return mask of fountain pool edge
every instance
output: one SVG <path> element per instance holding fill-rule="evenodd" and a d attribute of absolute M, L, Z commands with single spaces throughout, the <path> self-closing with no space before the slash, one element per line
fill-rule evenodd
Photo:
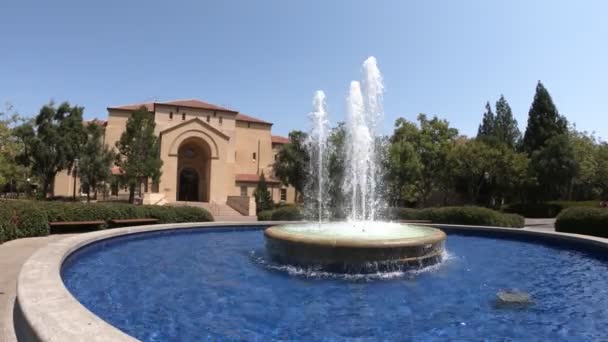
<path fill-rule="evenodd" d="M 133 234 L 166 230 L 204 228 L 271 226 L 287 222 L 221 222 L 205 222 L 201 223 L 169 224 L 142 226 L 112 229 L 87 233 L 63 239 L 49 244 L 35 252 L 24 264 L 19 275 L 17 285 L 17 297 L 15 305 L 15 330 L 20 341 L 134 341 L 138 341 L 92 313 L 73 297 L 64 285 L 60 272 L 64 260 L 75 251 L 87 245 L 106 239 Z M 438 228 L 446 232 L 482 234 L 488 236 L 530 237 L 557 242 L 573 243 L 582 247 L 600 248 L 608 253 L 608 239 L 583 235 L 553 232 L 544 232 L 511 228 L 432 224 L 418 224 Z"/>

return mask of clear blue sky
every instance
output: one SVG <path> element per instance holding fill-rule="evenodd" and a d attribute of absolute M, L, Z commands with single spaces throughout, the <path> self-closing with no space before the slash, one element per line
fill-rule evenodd
<path fill-rule="evenodd" d="M 388 132 L 399 115 L 413 120 L 419 112 L 446 118 L 464 134 L 475 135 L 486 101 L 496 102 L 501 93 L 505 94 L 523 130 L 537 80 L 542 80 L 562 113 L 581 130 L 596 131 L 602 138 L 608 138 L 608 1 L 481 1 L 326 1 L 123 1 L 64 1 L 3 0 L 0 5 L 0 102 L 11 102 L 21 114 L 34 115 L 48 99 L 66 100 L 86 107 L 86 118 L 106 118 L 106 106 L 142 101 L 198 98 L 272 121 L 276 133 L 285 134 L 290 130 L 306 128 L 313 92 L 317 89 L 326 90 L 333 123 L 344 118 L 344 101 L 351 79 L 359 79 L 361 62 L 371 54 L 377 57 L 385 79 L 385 127 Z"/>

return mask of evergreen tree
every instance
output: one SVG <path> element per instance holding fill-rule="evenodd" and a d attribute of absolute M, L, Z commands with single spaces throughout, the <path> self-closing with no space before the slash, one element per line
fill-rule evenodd
<path fill-rule="evenodd" d="M 301 131 L 293 131 L 289 133 L 290 143 L 284 145 L 279 151 L 275 162 L 273 168 L 276 177 L 282 181 L 286 185 L 292 185 L 295 189 L 296 202 L 299 200 L 299 195 L 303 192 L 308 174 L 308 168 L 310 157 L 309 153 L 306 148 L 307 134 Z"/>
<path fill-rule="evenodd" d="M 518 145 L 521 139 L 521 133 L 518 127 L 518 123 L 514 118 L 510 106 L 502 94 L 500 98 L 496 103 L 496 114 L 494 128 L 494 135 L 498 141 L 513 149 Z"/>
<path fill-rule="evenodd" d="M 567 133 L 567 120 L 559 114 L 557 109 L 553 102 L 549 93 L 539 80 L 536 89 L 536 93 L 529 112 L 528 122 L 523 141 L 523 150 L 529 154 L 541 149 L 546 145 L 547 141 L 557 136 L 562 135 Z"/>
<path fill-rule="evenodd" d="M 79 164 L 78 171 L 82 186 L 87 195 L 87 203 L 90 199 L 90 194 L 93 190 L 96 198 L 97 191 L 102 184 L 110 179 L 111 175 L 111 166 L 115 157 L 113 152 L 108 146 L 103 144 L 103 138 L 104 130 L 95 122 L 91 122 L 86 126 L 87 140 L 83 147 L 82 156 Z"/>
<path fill-rule="evenodd" d="M 70 172 L 74 162 L 81 154 L 81 149 L 86 137 L 82 120 L 84 107 L 70 106 L 68 102 L 64 102 L 57 109 L 52 102 L 47 105 L 43 106 L 33 124 L 27 123 L 17 128 L 14 132 L 24 144 L 23 152 L 17 159 L 24 165 L 31 166 L 32 172 L 41 180 L 43 194 L 53 194 L 53 186 L 56 173 L 66 169 Z"/>
<path fill-rule="evenodd" d="M 268 189 L 264 174 L 262 171 L 258 183 L 254 192 L 254 195 L 256 203 L 256 211 L 268 210 L 273 209 L 274 205 L 271 194 Z"/>
<path fill-rule="evenodd" d="M 115 164 L 121 169 L 121 183 L 129 188 L 129 202 L 133 203 L 134 199 L 135 189 L 150 178 L 153 182 L 158 182 L 160 178 L 162 162 L 159 156 L 159 138 L 154 134 L 155 125 L 154 118 L 143 105 L 137 110 L 131 113 L 126 125 L 126 129 L 116 143 L 116 147 L 118 151 Z"/>
<path fill-rule="evenodd" d="M 482 123 L 480 125 L 478 129 L 477 138 L 486 138 L 495 136 L 496 119 L 489 102 L 487 102 L 485 107 L 485 111 L 483 115 Z"/>

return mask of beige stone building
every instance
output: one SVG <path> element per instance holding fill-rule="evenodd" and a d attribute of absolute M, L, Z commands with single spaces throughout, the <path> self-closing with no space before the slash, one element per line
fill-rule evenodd
<path fill-rule="evenodd" d="M 154 116 L 157 134 L 160 140 L 160 157 L 163 161 L 161 178 L 158 184 L 142 184 L 143 203 L 160 204 L 176 202 L 201 203 L 219 207 L 226 205 L 243 214 L 256 213 L 252 197 L 260 175 L 264 171 L 274 202 L 294 202 L 295 192 L 293 188 L 284 186 L 274 177 L 272 165 L 279 148 L 288 141 L 285 137 L 271 135 L 272 123 L 225 108 L 198 100 L 191 99 L 162 102 L 151 102 L 109 107 L 107 122 L 100 122 L 105 128 L 105 143 L 113 148 L 125 129 L 127 120 L 133 111 L 143 106 Z M 62 172 L 55 179 L 55 196 L 71 196 L 75 188 L 79 189 L 79 180 L 66 172 Z M 113 190 L 113 196 L 120 196 L 126 194 L 125 189 Z M 113 173 L 121 172 L 114 167 Z"/>

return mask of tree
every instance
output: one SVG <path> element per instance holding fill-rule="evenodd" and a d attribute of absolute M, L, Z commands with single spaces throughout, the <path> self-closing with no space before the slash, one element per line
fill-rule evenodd
<path fill-rule="evenodd" d="M 480 138 L 494 137 L 495 135 L 496 118 L 495 117 L 489 102 L 487 102 L 485 107 L 485 111 L 483 115 L 482 123 L 480 125 L 478 129 L 477 137 Z"/>
<path fill-rule="evenodd" d="M 561 134 L 553 137 L 546 141 L 544 147 L 532 153 L 531 162 L 532 170 L 537 179 L 538 187 L 535 192 L 530 195 L 536 199 L 548 200 L 557 199 L 563 199 L 567 197 L 569 186 L 579 170 L 572 142 L 567 134 Z"/>
<path fill-rule="evenodd" d="M 521 138 L 521 133 L 518 127 L 518 123 L 514 118 L 510 106 L 502 94 L 496 104 L 496 114 L 494 126 L 494 135 L 499 143 L 501 143 L 514 150 L 519 145 Z"/>
<path fill-rule="evenodd" d="M 485 142 L 494 145 L 498 145 L 503 144 L 514 150 L 518 146 L 521 139 L 521 133 L 519 130 L 517 122 L 514 118 L 510 106 L 502 94 L 496 104 L 496 114 L 492 113 L 492 109 L 489 103 L 486 103 L 486 110 L 481 124 L 478 130 L 477 139 L 483 140 Z"/>
<path fill-rule="evenodd" d="M 24 150 L 18 158 L 23 165 L 30 166 L 32 171 L 42 182 L 42 190 L 44 195 L 48 194 L 53 195 L 54 180 L 57 173 L 66 169 L 70 172 L 74 162 L 80 155 L 86 136 L 82 122 L 84 107 L 72 106 L 66 101 L 56 108 L 52 101 L 47 105 L 43 106 L 33 123 L 26 123 L 16 129 L 15 134 L 24 144 Z"/>
<path fill-rule="evenodd" d="M 389 193 L 388 195 L 393 204 L 401 205 L 408 203 L 416 202 L 418 198 L 417 185 L 419 184 L 423 167 L 422 163 L 416 149 L 416 137 L 419 133 L 418 129 L 416 125 L 401 118 L 395 122 L 395 133 L 389 140 L 388 155 L 386 161 L 386 171 L 387 180 L 390 185 L 388 188 Z"/>
<path fill-rule="evenodd" d="M 155 126 L 154 117 L 148 112 L 147 108 L 143 106 L 133 112 L 127 121 L 126 128 L 116 145 L 118 152 L 115 163 L 121 170 L 121 183 L 129 188 L 129 202 L 133 203 L 135 198 L 135 189 L 150 178 L 154 182 L 158 182 L 160 178 L 162 162 L 159 156 L 159 140 L 154 132 Z"/>
<path fill-rule="evenodd" d="M 432 192 L 436 190 L 442 190 L 446 195 L 451 184 L 447 164 L 447 159 L 449 152 L 454 145 L 458 131 L 450 126 L 446 120 L 441 120 L 436 117 L 430 120 L 423 113 L 418 116 L 419 127 L 402 118 L 398 119 L 395 124 L 396 128 L 390 140 L 391 144 L 389 156 L 399 159 L 389 163 L 389 177 L 399 174 L 410 176 L 417 175 L 417 180 L 408 180 L 414 184 L 412 189 L 406 192 L 414 193 L 418 202 L 425 206 Z M 418 155 L 420 165 L 416 163 L 408 165 L 402 164 L 409 162 L 409 155 Z M 401 176 L 401 183 L 397 185 L 401 193 L 403 186 L 407 181 L 406 176 Z M 413 148 L 415 154 L 411 150 L 408 144 Z"/>
<path fill-rule="evenodd" d="M 345 200 L 343 190 L 345 166 L 345 146 L 346 132 L 344 123 L 340 122 L 337 126 L 332 129 L 328 138 L 329 144 L 329 153 L 327 166 L 328 170 L 328 191 L 329 199 L 328 203 L 330 214 L 332 218 L 345 218 Z"/>
<path fill-rule="evenodd" d="M 595 174 L 596 176 L 596 183 L 598 187 L 600 194 L 601 199 L 608 200 L 608 143 L 604 142 L 598 146 L 596 157 L 597 159 L 597 170 Z"/>
<path fill-rule="evenodd" d="M 529 113 L 527 128 L 523 140 L 523 150 L 530 154 L 543 148 L 549 140 L 557 136 L 562 135 L 567 133 L 567 120 L 559 114 L 557 109 L 549 93 L 539 80 L 536 89 L 536 93 L 532 104 Z"/>
<path fill-rule="evenodd" d="M 525 154 L 517 153 L 505 145 L 492 145 L 478 139 L 467 141 L 461 144 L 457 144 L 450 154 L 449 161 L 450 174 L 454 177 L 454 183 L 457 189 L 464 193 L 470 203 L 481 204 L 488 206 L 498 207 L 507 198 L 514 197 L 527 180 L 528 160 Z"/>
<path fill-rule="evenodd" d="M 258 183 L 254 192 L 254 196 L 255 198 L 257 211 L 268 210 L 273 209 L 274 205 L 271 194 L 268 190 L 267 184 L 265 178 L 263 171 L 260 175 Z"/>
<path fill-rule="evenodd" d="M 30 171 L 16 162 L 17 156 L 23 152 L 23 145 L 19 139 L 15 136 L 15 124 L 22 120 L 20 116 L 13 108 L 10 104 L 7 104 L 4 112 L 0 112 L 0 186 L 6 184 L 9 191 L 16 191 L 18 187 L 24 183 Z"/>
<path fill-rule="evenodd" d="M 286 185 L 292 185 L 295 189 L 295 197 L 296 203 L 300 198 L 299 194 L 302 194 L 307 180 L 310 157 L 306 148 L 307 134 L 301 131 L 295 131 L 289 132 L 289 143 L 282 146 L 277 155 L 277 159 L 272 167 L 277 178 L 281 180 Z"/>
<path fill-rule="evenodd" d="M 97 122 L 91 122 L 85 127 L 87 135 L 87 140 L 83 147 L 78 170 L 79 175 L 82 186 L 87 195 L 87 202 L 90 201 L 90 195 L 92 189 L 96 199 L 98 190 L 111 176 L 111 167 L 115 157 L 113 152 L 108 146 L 103 143 L 103 136 L 104 132 Z"/>

